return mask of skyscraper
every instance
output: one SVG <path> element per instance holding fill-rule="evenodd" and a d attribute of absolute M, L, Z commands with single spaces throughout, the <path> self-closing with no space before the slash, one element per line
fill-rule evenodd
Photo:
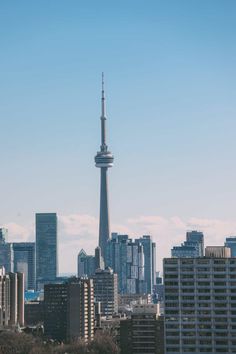
<path fill-rule="evenodd" d="M 99 232 L 99 245 L 101 249 L 101 253 L 104 258 L 106 254 L 106 244 L 110 237 L 109 217 L 108 194 L 108 181 L 107 172 L 108 168 L 112 167 L 114 158 L 111 152 L 108 151 L 108 147 L 106 143 L 106 125 L 105 106 L 104 83 L 104 78 L 102 73 L 102 87 L 101 110 L 101 142 L 100 151 L 98 151 L 95 157 L 95 166 L 101 169 L 100 194 L 100 209 Z"/>
<path fill-rule="evenodd" d="M 186 353 L 190 354 L 195 353 L 235 353 L 236 351 L 236 286 L 235 277 L 236 273 L 236 259 L 232 258 L 206 257 L 195 258 L 168 258 L 163 260 L 164 282 L 165 336 L 165 353 L 171 354 L 182 353 Z"/>
<path fill-rule="evenodd" d="M 142 244 L 143 248 L 144 256 L 144 279 L 146 283 L 147 287 L 147 292 L 151 294 L 153 290 L 153 285 L 155 285 L 156 281 L 155 276 L 156 278 L 156 245 L 152 240 L 151 236 L 149 235 L 145 235 L 134 241 L 137 243 L 138 245 L 138 243 Z"/>
<path fill-rule="evenodd" d="M 94 333 L 94 294 L 93 281 L 90 279 L 85 279 L 71 278 L 67 283 L 61 284 L 49 284 L 45 285 L 45 291 L 44 300 L 45 308 L 44 324 L 45 334 L 47 337 L 61 341 L 68 340 L 75 340 L 80 338 L 86 341 L 93 339 Z"/>
<path fill-rule="evenodd" d="M 2 266 L 4 267 L 6 272 L 13 272 L 13 267 L 14 255 L 13 250 L 12 243 L 10 243 L 6 242 L 8 235 L 8 230 L 4 228 L 0 228 L 0 266 Z"/>
<path fill-rule="evenodd" d="M 202 232 L 197 231 L 193 230 L 195 231 L 188 231 L 186 234 L 186 241 L 179 246 L 174 246 L 171 251 L 171 256 L 174 257 L 200 257 L 204 256 L 204 236 Z"/>
<path fill-rule="evenodd" d="M 90 276 L 94 274 L 95 270 L 95 257 L 91 255 L 87 255 L 87 253 L 82 249 L 79 253 L 77 259 L 77 273 L 78 277 Z"/>
<path fill-rule="evenodd" d="M 42 289 L 44 284 L 55 280 L 57 276 L 57 217 L 56 213 L 37 213 L 36 216 L 36 270 L 37 286 L 38 290 Z"/>
<path fill-rule="evenodd" d="M 225 242 L 225 246 L 230 248 L 231 250 L 231 257 L 236 257 L 236 237 L 234 236 L 230 236 L 232 237 L 227 237 Z"/>
<path fill-rule="evenodd" d="M 33 242 L 21 242 L 17 243 L 13 243 L 14 261 L 14 272 L 20 272 L 24 273 L 25 289 L 28 290 L 34 290 L 35 288 L 35 243 Z"/>
<path fill-rule="evenodd" d="M 144 253 L 143 245 L 137 239 L 134 243 L 127 235 L 119 235 L 116 233 L 112 233 L 112 239 L 107 242 L 107 251 L 106 264 L 111 268 L 118 274 L 118 289 L 120 294 L 142 294 L 147 293 L 147 283 L 145 280 Z"/>
<path fill-rule="evenodd" d="M 0 267 L 0 287 L 1 291 L 0 300 L 0 325 L 1 329 L 5 326 L 11 326 L 15 327 L 18 324 L 23 327 L 24 323 L 24 275 L 21 273 L 13 273 L 11 272 L 7 274 L 4 267 Z"/>
<path fill-rule="evenodd" d="M 112 268 L 107 267 L 105 270 L 97 269 L 93 277 L 94 289 L 94 293 L 95 301 L 101 303 L 101 314 L 106 316 L 110 316 L 118 312 L 118 281 L 117 274 L 113 272 Z"/>
<path fill-rule="evenodd" d="M 0 228 L 0 242 L 3 243 L 7 242 L 8 234 L 8 229 L 4 228 Z"/>
<path fill-rule="evenodd" d="M 203 233 L 199 231 L 194 230 L 192 231 L 188 231 L 186 234 L 186 240 L 189 244 L 190 245 L 192 244 L 194 246 L 196 242 L 197 243 L 199 250 L 199 255 L 200 257 L 204 256 L 204 237 Z"/>

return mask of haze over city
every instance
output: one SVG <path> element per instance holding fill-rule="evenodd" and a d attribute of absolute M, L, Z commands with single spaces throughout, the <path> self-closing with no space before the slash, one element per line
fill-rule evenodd
<path fill-rule="evenodd" d="M 1 78 L 0 99 L 1 163 L 2 167 L 0 225 L 9 228 L 9 241 L 34 240 L 34 216 L 35 212 L 56 212 L 59 216 L 59 258 L 60 272 L 76 272 L 76 257 L 81 247 L 92 253 L 98 241 L 99 189 L 99 174 L 94 165 L 94 157 L 100 146 L 100 112 L 101 72 L 105 71 L 105 83 L 108 124 L 108 145 L 115 157 L 115 165 L 109 173 L 109 191 L 111 231 L 126 232 L 132 237 L 150 233 L 157 245 L 157 269 L 161 269 L 162 257 L 169 256 L 171 247 L 181 242 L 187 229 L 203 230 L 207 245 L 223 244 L 225 237 L 236 234 L 235 208 L 236 204 L 235 180 L 236 170 L 234 162 L 235 140 L 235 20 L 235 1 L 198 1 L 181 1 L 181 7 L 174 1 L 143 1 L 95 2 L 62 1 L 33 3 L 25 0 L 18 2 L 2 2 L 0 6 Z"/>

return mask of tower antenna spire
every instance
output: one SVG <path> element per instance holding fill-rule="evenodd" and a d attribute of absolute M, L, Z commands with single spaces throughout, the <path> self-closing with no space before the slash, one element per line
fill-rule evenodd
<path fill-rule="evenodd" d="M 104 118 L 105 118 L 105 100 L 104 85 L 104 72 L 102 72 L 102 103 L 101 101 L 102 105 L 102 113 L 101 117 Z"/>

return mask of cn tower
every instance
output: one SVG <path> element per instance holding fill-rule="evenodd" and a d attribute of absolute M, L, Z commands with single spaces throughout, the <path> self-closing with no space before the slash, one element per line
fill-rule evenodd
<path fill-rule="evenodd" d="M 106 244 L 110 237 L 109 215 L 108 196 L 108 178 L 107 174 L 108 168 L 112 167 L 113 165 L 114 158 L 111 152 L 108 151 L 108 147 L 106 143 L 106 122 L 105 105 L 104 82 L 104 76 L 102 72 L 102 85 L 101 108 L 101 142 L 100 151 L 98 151 L 95 157 L 95 163 L 96 167 L 100 168 L 101 172 L 100 189 L 100 208 L 99 231 L 99 246 L 101 249 L 101 254 L 105 259 L 106 253 Z"/>

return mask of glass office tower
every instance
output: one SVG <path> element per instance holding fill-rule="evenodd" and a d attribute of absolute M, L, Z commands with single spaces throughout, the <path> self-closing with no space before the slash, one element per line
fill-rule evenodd
<path fill-rule="evenodd" d="M 56 213 L 37 213 L 36 216 L 36 269 L 37 289 L 39 290 L 43 288 L 44 284 L 51 282 L 56 280 L 57 274 L 58 265 L 57 256 L 57 217 Z"/>

